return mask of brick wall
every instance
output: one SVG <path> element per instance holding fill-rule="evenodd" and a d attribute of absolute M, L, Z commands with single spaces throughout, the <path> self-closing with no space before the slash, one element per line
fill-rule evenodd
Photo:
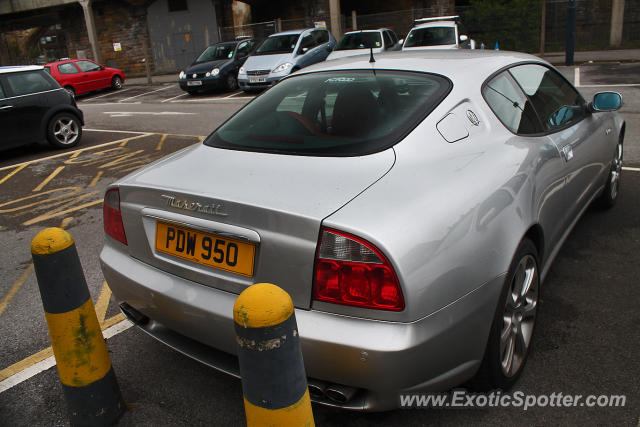
<path fill-rule="evenodd" d="M 128 75 L 145 74 L 145 65 L 141 60 L 146 57 L 153 71 L 153 55 L 147 55 L 149 43 L 146 14 L 145 10 L 119 1 L 97 2 L 93 7 L 95 24 L 99 42 L 101 59 L 104 65 L 120 68 Z M 70 57 L 75 58 L 85 55 L 86 58 L 94 59 L 87 33 L 82 8 L 79 6 L 70 8 L 64 25 Z M 118 52 L 114 51 L 113 43 L 120 43 L 122 50 Z"/>

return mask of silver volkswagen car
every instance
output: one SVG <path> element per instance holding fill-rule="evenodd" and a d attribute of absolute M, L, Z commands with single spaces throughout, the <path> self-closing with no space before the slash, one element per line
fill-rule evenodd
<path fill-rule="evenodd" d="M 238 376 L 232 307 L 238 294 L 253 283 L 271 282 L 285 289 L 293 298 L 312 400 L 326 404 L 357 410 L 383 410 L 398 406 L 400 393 L 445 390 L 471 380 L 477 389 L 510 388 L 523 370 L 534 332 L 540 288 L 553 260 L 575 223 L 592 202 L 611 207 L 618 197 L 625 123 L 615 112 L 622 103 L 619 93 L 599 92 L 589 103 L 555 68 L 533 56 L 509 52 L 445 51 L 393 52 L 371 60 L 366 54 L 310 66 L 288 77 L 244 107 L 200 143 L 134 173 L 108 187 L 104 200 L 105 243 L 100 257 L 104 275 L 125 315 L 145 332 L 181 352 L 223 372 Z"/>

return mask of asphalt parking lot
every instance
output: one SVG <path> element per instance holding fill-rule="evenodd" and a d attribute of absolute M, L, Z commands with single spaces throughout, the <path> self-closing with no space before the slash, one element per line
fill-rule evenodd
<path fill-rule="evenodd" d="M 212 128 L 251 98 L 240 92 L 187 96 L 174 82 L 152 86 L 130 86 L 116 92 L 106 92 L 78 98 L 87 120 L 82 146 L 59 152 L 41 144 L 1 153 L 0 172 L 0 314 L 0 425 L 67 425 L 65 406 L 56 370 L 52 368 L 50 344 L 29 253 L 30 239 L 45 226 L 63 226 L 74 236 L 123 395 L 130 407 L 118 425 L 244 425 L 241 383 L 208 368 L 165 347 L 122 320 L 99 269 L 98 256 L 102 242 L 102 196 L 107 185 L 127 173 L 201 140 Z M 635 308 L 640 299 L 638 254 L 640 247 L 640 68 L 637 64 L 561 67 L 561 71 L 589 98 L 598 90 L 620 90 L 626 103 L 621 112 L 627 121 L 624 170 L 619 203 L 609 211 L 589 209 L 568 238 L 545 281 L 531 358 L 516 388 L 528 394 L 626 395 L 626 406 L 617 408 L 557 407 L 532 408 L 434 409 L 399 410 L 377 414 L 363 414 L 313 406 L 317 425 L 529 425 L 533 424 L 640 425 L 640 359 L 636 353 L 640 342 L 640 316 Z"/>

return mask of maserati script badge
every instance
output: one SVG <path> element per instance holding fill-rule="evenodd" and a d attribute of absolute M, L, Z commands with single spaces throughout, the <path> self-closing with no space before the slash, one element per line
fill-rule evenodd
<path fill-rule="evenodd" d="M 224 216 L 229 215 L 223 211 L 224 208 L 222 204 L 216 203 L 205 204 L 184 198 L 179 198 L 172 195 L 161 195 L 166 201 L 167 206 L 185 210 L 199 212 L 211 215 Z"/>

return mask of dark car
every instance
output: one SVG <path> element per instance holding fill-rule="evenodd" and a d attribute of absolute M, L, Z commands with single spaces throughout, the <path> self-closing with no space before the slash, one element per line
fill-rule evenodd
<path fill-rule="evenodd" d="M 67 148 L 75 145 L 82 139 L 83 113 L 77 107 L 74 97 L 66 90 L 41 66 L 18 66 L 16 67 L 0 67 L 0 127 L 3 131 L 3 136 L 0 142 L 0 150 L 41 141 L 45 139 L 54 146 L 60 148 Z"/>
<path fill-rule="evenodd" d="M 255 39 L 245 39 L 236 41 L 217 43 L 206 48 L 188 68 L 180 72 L 179 83 L 181 89 L 191 94 L 201 91 L 207 91 L 218 89 L 235 90 L 238 86 L 237 77 L 239 69 L 253 50 L 256 44 Z"/>
<path fill-rule="evenodd" d="M 123 71 L 117 68 L 107 67 L 87 59 L 67 59 L 45 64 L 46 69 L 62 86 L 73 94 L 82 94 L 107 88 L 119 89 L 122 88 L 125 78 Z"/>

